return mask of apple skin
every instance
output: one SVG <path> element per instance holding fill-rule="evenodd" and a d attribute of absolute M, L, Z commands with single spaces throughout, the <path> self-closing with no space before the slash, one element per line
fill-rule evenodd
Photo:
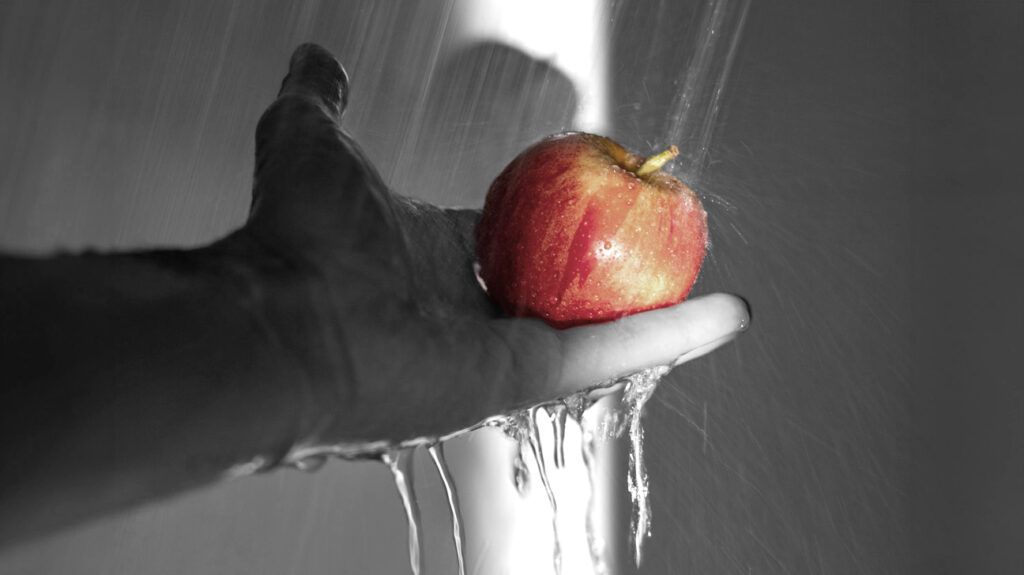
<path fill-rule="evenodd" d="M 697 195 L 685 184 L 658 169 L 640 169 L 646 161 L 607 137 L 575 132 L 550 136 L 522 152 L 496 178 L 489 189 L 475 239 L 479 273 L 489 295 L 507 315 L 538 317 L 557 328 L 614 320 L 629 314 L 673 305 L 685 300 L 697 278 L 707 249 L 707 216 Z"/>

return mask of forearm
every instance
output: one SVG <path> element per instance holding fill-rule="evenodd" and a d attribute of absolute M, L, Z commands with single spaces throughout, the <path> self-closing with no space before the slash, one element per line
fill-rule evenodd
<path fill-rule="evenodd" d="M 298 361 L 287 361 L 279 348 L 288 335 L 271 333 L 264 327 L 267 294 L 250 284 L 249 269 L 225 266 L 219 250 L 105 255 L 68 256 L 39 260 L 0 257 L 0 450 L 0 542 L 26 536 L 214 480 L 234 465 L 259 457 L 274 458 L 307 433 L 311 397 Z"/>

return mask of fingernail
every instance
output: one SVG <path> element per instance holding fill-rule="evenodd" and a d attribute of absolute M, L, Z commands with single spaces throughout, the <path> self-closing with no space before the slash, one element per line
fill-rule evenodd
<path fill-rule="evenodd" d="M 317 44 L 308 43 L 300 45 L 293 53 L 289 63 L 289 72 L 283 83 L 281 93 L 293 88 L 301 92 L 310 92 L 319 98 L 337 114 L 342 114 L 347 106 L 349 94 L 349 78 L 343 67 L 331 53 Z"/>
<path fill-rule="evenodd" d="M 749 328 L 753 318 L 751 305 L 747 299 L 739 295 L 733 294 L 736 297 L 742 302 L 745 308 L 745 316 L 740 320 L 738 330 L 741 332 L 745 331 Z"/>

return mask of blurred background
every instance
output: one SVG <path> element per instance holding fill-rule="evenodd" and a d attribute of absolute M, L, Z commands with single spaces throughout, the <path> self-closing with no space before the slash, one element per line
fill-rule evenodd
<path fill-rule="evenodd" d="M 826 0 L 751 0 L 706 154 L 690 174 L 709 211 L 712 249 L 697 290 L 741 293 L 753 305 L 754 325 L 739 341 L 670 374 L 647 408 L 646 427 L 655 524 L 641 573 L 1021 573 L 1024 563 L 1024 393 L 1015 354 L 1020 345 L 1024 145 L 1024 4 L 1019 0 Z M 442 204 L 481 206 L 489 181 L 517 151 L 544 135 L 579 125 L 602 130 L 643 154 L 665 147 L 680 130 L 680 104 L 709 3 L 704 0 L 618 0 L 525 4 L 516 16 L 537 34 L 534 47 L 563 33 L 583 43 L 578 61 L 520 47 L 469 0 L 432 2 L 143 0 L 116 2 L 1 0 L 0 19 L 0 250 L 18 253 L 203 244 L 242 224 L 248 208 L 255 123 L 275 94 L 291 51 L 301 42 L 316 41 L 336 53 L 353 78 L 347 125 L 395 190 Z M 219 485 L 0 552 L 0 573 L 77 573 L 407 573 L 404 517 L 386 468 L 368 463 L 335 463 L 312 475 L 285 471 Z M 452 456 L 469 507 L 470 573 L 502 573 L 497 526 L 509 519 L 487 506 L 486 467 L 471 444 Z M 455 572 L 443 493 L 434 473 L 420 472 L 429 572 Z M 626 545 L 623 499 L 611 536 L 616 547 Z M 624 474 L 613 461 L 607 473 L 625 499 Z M 633 573 L 627 554 L 614 554 L 617 572 Z"/>

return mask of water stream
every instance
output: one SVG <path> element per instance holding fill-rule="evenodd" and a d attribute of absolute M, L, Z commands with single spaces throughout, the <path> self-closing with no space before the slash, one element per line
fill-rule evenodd
<path fill-rule="evenodd" d="M 558 522 L 558 502 L 551 485 L 549 476 L 539 428 L 537 421 L 538 414 L 541 412 L 541 408 L 535 408 L 528 411 L 527 423 L 528 427 L 527 440 L 538 470 L 538 474 L 544 489 L 550 506 L 553 539 L 553 562 L 555 573 L 560 575 L 562 562 L 562 548 Z M 557 444 L 554 450 L 558 450 Z"/>
<path fill-rule="evenodd" d="M 684 153 L 676 162 L 676 170 L 684 181 L 692 186 L 698 184 L 709 161 L 709 152 L 713 133 L 721 106 L 722 95 L 739 45 L 751 0 L 706 0 L 696 31 L 694 47 L 681 87 L 673 100 L 663 141 L 677 144 Z"/>
<path fill-rule="evenodd" d="M 408 528 L 408 540 L 410 567 L 413 575 L 421 575 L 423 568 L 423 559 L 420 534 L 421 530 L 420 512 L 414 484 L 413 463 L 415 448 L 409 449 L 397 449 L 381 454 L 381 460 L 387 465 L 391 472 L 405 512 Z"/>
<path fill-rule="evenodd" d="M 552 432 L 554 439 L 554 462 L 556 467 L 560 469 L 565 466 L 565 453 L 564 449 L 565 427 L 567 423 L 568 413 L 567 406 L 563 403 L 558 403 L 546 407 L 548 414 L 551 418 Z"/>
<path fill-rule="evenodd" d="M 466 575 L 465 556 L 465 538 L 463 530 L 464 523 L 456 487 L 446 460 L 443 443 L 436 443 L 428 446 L 428 451 L 432 458 L 443 484 L 449 505 L 451 516 L 453 541 L 458 563 L 459 575 Z"/>
<path fill-rule="evenodd" d="M 580 444 L 581 459 L 584 463 L 589 484 L 589 490 L 585 514 L 585 530 L 587 547 L 595 575 L 606 575 L 608 571 L 604 537 L 596 530 L 594 515 L 596 476 L 597 471 L 595 463 L 596 449 L 595 435 L 581 425 L 582 433 Z"/>
<path fill-rule="evenodd" d="M 594 521 L 595 489 L 597 478 L 596 452 L 598 443 L 617 439 L 629 433 L 629 465 L 626 484 L 633 503 L 631 534 L 635 562 L 640 565 L 644 543 L 651 533 L 651 511 L 648 499 L 649 489 L 644 460 L 642 414 L 659 381 L 671 368 L 656 367 L 641 371 L 589 392 L 579 393 L 559 401 L 487 420 L 477 425 L 441 438 L 419 438 L 396 445 L 382 442 L 353 445 L 346 444 L 324 447 L 297 447 L 282 460 L 282 465 L 308 472 L 319 470 L 330 456 L 346 459 L 379 459 L 390 469 L 403 507 L 408 527 L 409 564 L 413 575 L 423 574 L 422 528 L 414 476 L 414 456 L 418 447 L 425 447 L 431 457 L 443 484 L 452 521 L 452 539 L 458 563 L 459 575 L 466 575 L 466 551 L 464 521 L 455 481 L 445 457 L 444 441 L 484 427 L 496 427 L 514 442 L 511 483 L 522 497 L 528 493 L 531 483 L 531 461 L 544 490 L 551 514 L 553 571 L 558 574 L 562 573 L 563 551 L 559 517 L 559 491 L 554 488 L 550 473 L 566 466 L 566 427 L 571 420 L 579 429 L 579 452 L 589 484 L 584 523 L 589 562 L 595 575 L 608 575 L 605 537 L 596 530 Z M 597 398 L 617 393 L 620 405 L 591 416 Z M 232 474 L 241 475 L 263 471 L 268 465 L 253 463 Z M 550 445 L 550 456 L 544 447 Z M 555 464 L 549 468 L 549 458 Z"/>
<path fill-rule="evenodd" d="M 630 444 L 627 485 L 633 504 L 633 513 L 631 523 L 631 531 L 633 538 L 634 559 L 637 566 L 641 564 L 644 541 L 651 535 L 651 511 L 649 499 L 649 487 L 644 458 L 644 437 L 642 423 L 642 414 L 645 405 L 652 395 L 660 380 L 669 369 L 668 367 L 658 367 L 642 371 L 628 378 L 622 400 L 625 418 L 625 426 L 628 431 Z"/>

